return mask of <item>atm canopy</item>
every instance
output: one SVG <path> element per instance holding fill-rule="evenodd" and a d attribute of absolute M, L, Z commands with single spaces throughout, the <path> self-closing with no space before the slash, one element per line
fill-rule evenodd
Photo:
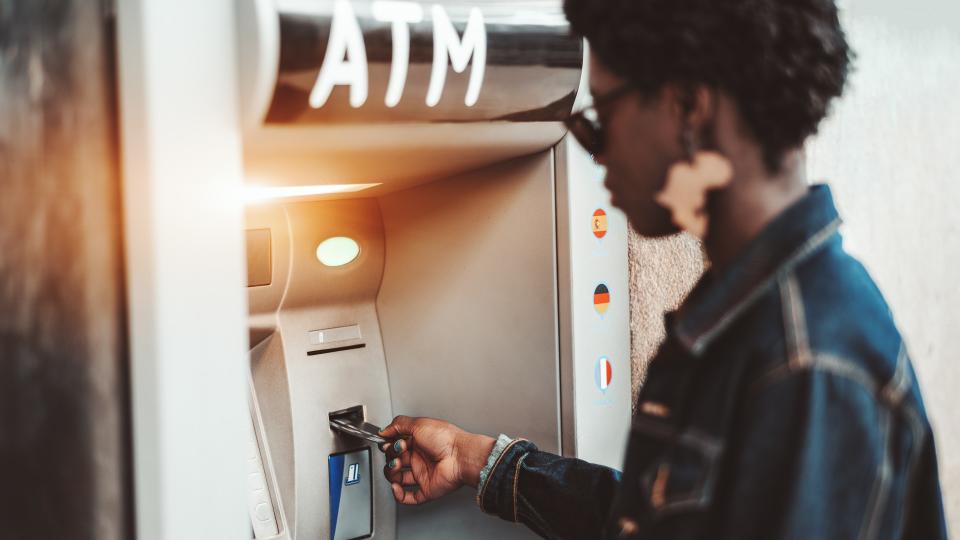
<path fill-rule="evenodd" d="M 562 120 L 571 112 L 580 83 L 583 54 L 582 41 L 571 35 L 559 0 L 482 0 L 428 3 L 388 0 L 245 0 L 241 12 L 241 93 L 244 113 L 246 170 L 251 183 L 268 186 L 299 186 L 333 184 L 381 184 L 366 192 L 373 195 L 545 149 L 563 137 Z"/>

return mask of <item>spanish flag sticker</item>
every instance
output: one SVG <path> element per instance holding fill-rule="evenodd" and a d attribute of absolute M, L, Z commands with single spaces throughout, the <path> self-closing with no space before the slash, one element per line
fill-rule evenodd
<path fill-rule="evenodd" d="M 592 230 L 594 235 L 599 239 L 604 238 L 607 233 L 608 227 L 608 221 L 606 212 L 602 209 L 599 209 L 594 212 L 592 219 Z"/>
<path fill-rule="evenodd" d="M 612 364 L 608 357 L 602 357 L 597 360 L 594 371 L 595 384 L 602 393 L 606 393 L 609 388 L 612 381 Z"/>
<path fill-rule="evenodd" d="M 601 284 L 596 287 L 594 294 L 594 305 L 595 309 L 601 316 L 605 314 L 609 308 L 610 298 L 609 288 L 605 284 Z"/>

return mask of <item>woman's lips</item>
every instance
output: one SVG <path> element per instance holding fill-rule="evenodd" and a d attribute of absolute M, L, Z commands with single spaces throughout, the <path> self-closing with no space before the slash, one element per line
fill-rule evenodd
<path fill-rule="evenodd" d="M 608 180 L 604 182 L 604 186 L 610 195 L 611 205 L 619 207 L 617 203 L 620 199 L 617 188 Z"/>
<path fill-rule="evenodd" d="M 623 210 L 623 209 L 620 204 L 621 199 L 616 193 L 612 192 L 610 192 L 610 204 L 614 207 L 618 209 Z"/>

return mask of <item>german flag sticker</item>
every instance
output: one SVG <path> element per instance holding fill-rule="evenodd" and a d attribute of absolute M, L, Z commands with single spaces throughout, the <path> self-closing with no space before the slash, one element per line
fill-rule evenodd
<path fill-rule="evenodd" d="M 596 287 L 594 294 L 594 305 L 595 309 L 601 316 L 605 314 L 609 308 L 610 298 L 609 288 L 605 284 L 601 284 Z"/>
<path fill-rule="evenodd" d="M 608 227 L 608 221 L 606 212 L 602 209 L 597 209 L 594 213 L 592 219 L 592 230 L 594 235 L 599 239 L 604 238 L 607 233 Z"/>

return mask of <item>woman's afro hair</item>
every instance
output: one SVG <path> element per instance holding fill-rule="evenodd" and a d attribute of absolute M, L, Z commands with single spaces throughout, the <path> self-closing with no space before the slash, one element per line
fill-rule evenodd
<path fill-rule="evenodd" d="M 827 115 L 831 101 L 843 93 L 853 55 L 841 26 L 834 0 L 565 0 L 565 10 L 574 32 L 588 40 L 594 54 L 611 70 L 631 83 L 645 96 L 655 96 L 667 83 L 690 89 L 703 85 L 722 91 L 735 100 L 744 122 L 763 149 L 765 163 L 770 170 L 777 171 L 785 151 L 801 146 L 807 138 L 816 133 L 820 123 Z"/>

